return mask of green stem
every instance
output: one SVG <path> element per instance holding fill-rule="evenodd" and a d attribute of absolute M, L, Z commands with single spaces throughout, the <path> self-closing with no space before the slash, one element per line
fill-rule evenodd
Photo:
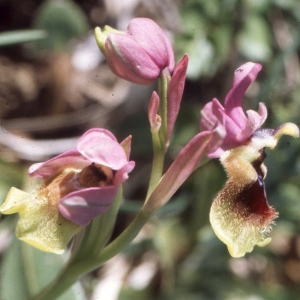
<path fill-rule="evenodd" d="M 146 202 L 162 177 L 163 169 L 164 162 L 165 152 L 162 148 L 160 142 L 158 132 L 154 132 L 152 133 L 153 147 L 153 152 L 154 150 L 153 158 L 152 167 L 149 184 L 146 199 Z"/>
<path fill-rule="evenodd" d="M 53 282 L 37 295 L 31 299 L 33 300 L 54 300 L 62 294 L 76 282 L 80 277 L 89 272 L 99 267 L 111 258 L 123 250 L 126 246 L 130 244 L 134 238 L 135 238 L 142 228 L 151 217 L 152 215 L 145 214 L 142 209 L 133 221 L 126 229 L 123 233 L 110 244 L 102 250 L 100 254 L 96 256 L 94 255 L 77 260 L 73 261 L 67 265 L 63 269 Z"/>
<path fill-rule="evenodd" d="M 165 148 L 167 133 L 167 118 L 168 106 L 167 108 L 168 103 L 167 99 L 168 93 L 168 88 L 170 81 L 171 77 L 167 69 L 166 69 L 162 71 L 158 80 L 158 92 L 160 100 L 160 103 L 159 114 L 161 118 L 162 122 L 161 128 L 159 132 L 160 134 L 160 139 L 161 145 L 164 150 L 166 150 Z"/>
<path fill-rule="evenodd" d="M 161 118 L 161 126 L 158 132 L 152 132 L 153 150 L 154 151 L 153 158 L 152 168 L 150 178 L 146 199 L 146 202 L 159 182 L 161 178 L 163 173 L 163 169 L 165 154 L 167 149 L 166 146 L 167 129 L 168 123 L 168 88 L 170 81 L 171 77 L 169 71 L 166 69 L 162 71 L 158 80 L 158 93 L 160 100 L 159 114 Z"/>
<path fill-rule="evenodd" d="M 95 251 L 91 251 L 91 238 L 98 234 L 95 229 L 100 228 L 98 222 L 87 231 L 88 235 L 83 238 L 83 242 L 79 247 L 76 253 L 68 263 L 61 271 L 54 281 L 31 300 L 55 300 L 85 274 L 99 267 L 111 258 L 117 254 L 130 244 L 153 214 L 152 212 L 147 213 L 142 209 L 130 225 L 122 232 L 120 236 L 107 246 L 99 253 L 99 248 Z M 159 182 L 162 176 L 163 171 L 164 159 L 166 150 L 167 122 L 167 95 L 170 79 L 170 75 L 167 71 L 163 71 L 158 82 L 158 91 L 160 99 L 160 107 L 159 112 L 162 122 L 161 129 L 157 132 L 152 132 L 154 154 L 151 175 L 146 200 L 148 199 Z M 80 256 L 83 251 L 87 255 Z"/>
<path fill-rule="evenodd" d="M 128 227 L 111 243 L 106 247 L 103 250 L 100 254 L 98 258 L 98 262 L 102 264 L 120 252 L 133 241 L 133 240 L 138 234 L 143 227 L 148 221 L 152 216 L 152 214 L 146 214 L 142 209 L 138 214 L 136 217 Z"/>

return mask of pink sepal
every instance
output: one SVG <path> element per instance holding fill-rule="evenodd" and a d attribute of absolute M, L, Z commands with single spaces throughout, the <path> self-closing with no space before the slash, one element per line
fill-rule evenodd
<path fill-rule="evenodd" d="M 189 57 L 186 53 L 177 65 L 176 65 L 173 73 L 171 79 L 168 89 L 168 116 L 167 114 L 168 119 L 167 138 L 166 140 L 167 144 L 169 143 L 171 138 L 174 127 L 178 114 L 180 107 L 181 102 L 185 84 L 186 75 L 188 64 Z"/>
<path fill-rule="evenodd" d="M 104 213 L 109 209 L 115 198 L 118 190 L 118 186 L 106 186 L 102 187 L 95 187 L 78 190 L 68 194 L 60 200 L 58 205 L 60 213 L 67 219 L 68 219 L 74 223 L 83 226 L 87 226 L 92 219 Z"/>

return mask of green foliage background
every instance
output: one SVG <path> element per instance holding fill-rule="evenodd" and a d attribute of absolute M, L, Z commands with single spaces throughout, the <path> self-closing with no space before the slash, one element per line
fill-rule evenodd
<path fill-rule="evenodd" d="M 125 279 L 118 299 L 205 300 L 297 300 L 300 296 L 300 142 L 285 136 L 274 151 L 268 150 L 265 163 L 269 169 L 265 183 L 269 202 L 280 213 L 272 232 L 273 243 L 264 248 L 255 248 L 253 252 L 240 259 L 231 259 L 226 248 L 213 233 L 208 220 L 209 209 L 212 201 L 225 182 L 225 174 L 217 160 L 212 160 L 196 171 L 176 194 L 173 200 L 162 209 L 150 224 L 150 234 L 126 249 L 123 254 L 131 267 L 131 271 L 148 259 L 155 262 L 155 271 L 153 276 L 143 288 L 135 289 Z M 216 97 L 222 103 L 230 88 L 234 70 L 247 61 L 259 62 L 264 66 L 256 82 L 252 84 L 245 96 L 245 109 L 257 109 L 259 102 L 264 102 L 268 108 L 269 114 L 265 127 L 274 128 L 285 122 L 293 122 L 300 126 L 300 65 L 299 61 L 300 47 L 300 5 L 298 0 L 187 0 L 177 4 L 181 25 L 179 31 L 174 32 L 174 46 L 178 62 L 184 53 L 191 55 L 183 101 L 167 161 L 169 165 L 176 154 L 199 129 L 199 113 L 204 104 Z M 144 196 L 152 153 L 146 108 L 149 98 L 143 100 L 146 104 L 134 106 L 130 101 L 128 117 L 118 118 L 121 113 L 117 110 L 113 112 L 106 126 L 120 137 L 133 135 L 132 159 L 138 163 L 126 187 L 126 195 L 115 230 L 115 235 L 125 228 L 141 205 L 140 199 Z M 50 39 L 42 40 L 31 49 L 33 54 L 43 50 L 52 51 L 69 51 L 68 40 L 87 34 L 87 19 L 92 27 L 103 24 L 93 24 L 87 9 L 99 5 L 91 1 L 78 1 L 75 9 L 72 2 L 66 0 L 65 5 L 71 5 L 67 15 L 56 14 L 62 24 L 59 29 L 50 22 L 50 27 L 43 23 L 43 16 L 49 17 L 45 11 L 36 10 L 32 17 L 32 27 L 48 31 Z M 12 163 L 2 154 L 0 181 L 1 202 L 10 186 L 23 187 L 27 182 L 25 170 L 29 163 L 21 160 Z M 15 244 L 2 256 L 1 281 L 6 287 L 6 293 L 24 280 L 8 272 L 8 262 L 14 261 L 19 263 L 21 258 L 20 249 Z M 85 290 L 90 294 L 102 275 L 101 270 L 86 277 L 84 281 Z M 0 230 L 13 232 L 15 218 L 1 216 Z M 82 132 L 86 129 L 79 124 L 74 132 Z M 66 136 L 73 134 L 74 130 L 62 134 Z M 45 0 L 44 9 L 51 2 Z M 64 299 L 76 299 L 66 295 Z M 7 51 L 1 54 L 10 57 Z M 142 98 L 145 92 L 139 92 Z M 9 119 L 10 115 L 2 117 Z"/>

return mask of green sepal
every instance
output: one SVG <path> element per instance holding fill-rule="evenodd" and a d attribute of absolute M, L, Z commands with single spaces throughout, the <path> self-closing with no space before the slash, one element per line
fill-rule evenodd
<path fill-rule="evenodd" d="M 122 31 L 117 30 L 111 27 L 106 25 L 104 28 L 103 32 L 100 27 L 96 27 L 94 31 L 96 42 L 101 52 L 105 55 L 105 43 L 109 33 L 113 33 L 124 34 L 124 32 Z"/>
<path fill-rule="evenodd" d="M 8 214 L 19 213 L 20 217 L 17 223 L 16 230 L 16 236 L 21 240 L 43 251 L 50 252 L 61 255 L 72 237 L 80 230 L 81 226 L 78 225 L 64 218 L 60 213 L 57 205 L 51 205 L 46 197 L 39 197 L 36 192 L 28 193 L 12 187 L 7 196 L 4 203 L 0 207 L 0 212 L 3 214 Z"/>

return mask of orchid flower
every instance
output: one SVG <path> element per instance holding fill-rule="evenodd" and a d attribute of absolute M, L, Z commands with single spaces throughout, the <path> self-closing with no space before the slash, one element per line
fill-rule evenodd
<path fill-rule="evenodd" d="M 208 149 L 208 157 L 219 157 L 227 173 L 228 179 L 224 187 L 217 196 L 212 205 L 210 213 L 210 221 L 216 234 L 227 246 L 230 254 L 234 257 L 244 256 L 246 252 L 252 252 L 254 245 L 265 246 L 271 241 L 269 234 L 274 220 L 279 214 L 268 204 L 263 181 L 266 176 L 267 170 L 263 162 L 266 157 L 265 151 L 266 147 L 273 149 L 277 144 L 280 137 L 284 134 L 299 138 L 299 129 L 295 124 L 286 123 L 275 129 L 260 129 L 267 116 L 266 106 L 260 102 L 258 112 L 248 110 L 246 116 L 242 108 L 242 98 L 245 91 L 261 69 L 261 65 L 248 62 L 236 70 L 232 88 L 225 98 L 225 109 L 216 98 L 204 106 L 202 111 L 201 128 L 214 134 Z"/>
<path fill-rule="evenodd" d="M 149 84 L 158 78 L 162 70 L 166 68 L 171 73 L 174 68 L 174 55 L 171 43 L 161 28 L 155 22 L 150 19 L 144 18 L 134 18 L 129 24 L 125 32 L 122 32 L 106 26 L 103 32 L 98 26 L 95 30 L 96 41 L 100 49 L 105 56 L 109 66 L 115 75 L 131 82 L 143 85 Z"/>
<path fill-rule="evenodd" d="M 120 145 L 112 133 L 104 129 L 95 128 L 88 131 L 78 140 L 76 149 L 70 150 L 45 162 L 34 164 L 29 169 L 29 176 L 41 178 L 42 182 L 32 193 L 26 193 L 15 188 L 11 189 L 4 203 L 0 208 L 0 212 L 4 214 L 10 214 L 18 212 L 20 216 L 16 229 L 16 234 L 18 238 L 42 250 L 57 253 L 62 253 L 72 236 L 78 232 L 82 226 L 87 226 L 92 219 L 106 212 L 114 201 L 120 185 L 128 178 L 128 174 L 134 167 L 134 162 L 128 160 L 130 149 L 130 136 Z"/>

